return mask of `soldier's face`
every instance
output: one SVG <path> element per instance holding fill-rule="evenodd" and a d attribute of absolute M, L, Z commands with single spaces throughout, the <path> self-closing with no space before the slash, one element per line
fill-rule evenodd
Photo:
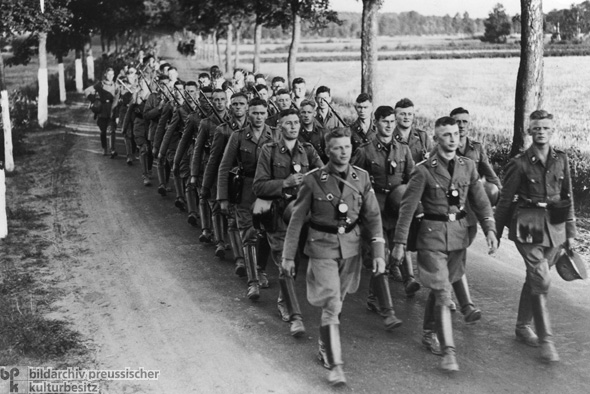
<path fill-rule="evenodd" d="M 170 69 L 168 72 L 168 74 L 171 80 L 177 80 L 178 78 L 178 71 L 175 69 Z"/>
<path fill-rule="evenodd" d="M 267 101 L 269 97 L 267 89 L 260 89 L 258 92 L 258 94 L 262 100 L 263 100 Z"/>
<path fill-rule="evenodd" d="M 298 116 L 294 114 L 281 118 L 280 123 L 281 130 L 284 140 L 293 140 L 297 139 L 299 134 L 300 128 L 300 120 Z"/>
<path fill-rule="evenodd" d="M 403 129 L 408 129 L 412 126 L 414 119 L 415 112 L 414 107 L 410 107 L 406 108 L 396 108 L 395 110 L 396 116 L 396 120 L 399 126 Z"/>
<path fill-rule="evenodd" d="M 198 80 L 201 87 L 209 86 L 211 85 L 211 81 L 210 79 L 205 77 L 202 77 Z"/>
<path fill-rule="evenodd" d="M 554 128 L 552 119 L 542 119 L 538 120 L 531 120 L 529 127 L 529 133 L 532 137 L 534 145 L 544 145 L 549 144 Z"/>
<path fill-rule="evenodd" d="M 332 138 L 329 142 L 326 148 L 328 155 L 330 161 L 334 164 L 338 166 L 345 165 L 349 163 L 351 157 L 352 149 L 352 145 L 350 137 L 341 137 L 337 138 Z"/>
<path fill-rule="evenodd" d="M 196 86 L 188 85 L 185 90 L 193 99 L 197 100 L 199 95 L 198 92 L 198 90 Z"/>
<path fill-rule="evenodd" d="M 395 114 L 392 114 L 388 116 L 381 118 L 376 121 L 376 125 L 377 131 L 379 136 L 386 138 L 392 137 L 395 127 L 396 123 Z"/>
<path fill-rule="evenodd" d="M 248 108 L 247 99 L 243 97 L 237 97 L 231 100 L 231 108 L 234 115 L 235 116 L 240 118 L 246 115 L 246 113 Z"/>
<path fill-rule="evenodd" d="M 455 152 L 459 145 L 460 138 L 459 133 L 458 127 L 455 123 L 455 125 L 450 125 L 440 126 L 435 128 L 435 140 L 443 151 L 448 153 Z"/>
<path fill-rule="evenodd" d="M 260 78 L 260 77 L 256 79 L 255 82 L 258 85 L 265 85 L 266 87 L 267 83 L 266 80 L 264 78 Z"/>
<path fill-rule="evenodd" d="M 295 84 L 293 87 L 293 92 L 295 96 L 299 98 L 304 97 L 306 89 L 306 87 L 305 83 L 298 83 L 300 84 Z"/>
<path fill-rule="evenodd" d="M 184 100 L 183 95 L 184 91 L 184 87 L 181 85 L 176 85 L 175 88 L 174 94 L 177 101 L 182 104 Z"/>
<path fill-rule="evenodd" d="M 283 89 L 284 85 L 284 83 L 279 81 L 277 82 L 272 83 L 272 87 L 273 93 L 274 94 L 281 89 Z"/>
<path fill-rule="evenodd" d="M 268 115 L 268 112 L 266 107 L 262 105 L 257 105 L 249 108 L 249 118 L 252 125 L 257 128 L 263 127 Z"/>
<path fill-rule="evenodd" d="M 234 74 L 234 80 L 236 81 L 240 81 L 244 79 L 244 74 L 240 71 L 236 71 Z"/>
<path fill-rule="evenodd" d="M 459 129 L 460 137 L 463 137 L 462 138 L 467 136 L 469 132 L 471 123 L 470 119 L 470 115 L 465 113 L 461 113 L 463 114 L 459 114 L 453 115 L 453 118 L 457 123 Z"/>
<path fill-rule="evenodd" d="M 291 105 L 291 100 L 288 94 L 282 94 L 277 97 L 277 105 L 281 111 L 284 110 L 289 109 Z"/>
<path fill-rule="evenodd" d="M 331 101 L 331 97 L 329 93 L 325 92 L 321 93 L 316 95 L 316 101 L 320 109 L 327 109 L 328 107 L 328 103 L 332 102 Z"/>
<path fill-rule="evenodd" d="M 369 100 L 361 103 L 355 103 L 354 107 L 356 111 L 359 118 L 363 120 L 369 119 L 371 115 L 373 107 L 372 108 L 372 104 Z"/>
<path fill-rule="evenodd" d="M 315 112 L 314 108 L 310 105 L 306 105 L 302 107 L 301 107 L 299 112 L 301 120 L 301 121 L 304 125 L 308 125 L 312 123 L 313 123 Z"/>
<path fill-rule="evenodd" d="M 227 98 L 224 92 L 217 92 L 213 94 L 212 100 L 211 100 L 214 106 L 217 111 L 222 111 L 225 109 L 226 105 Z"/>

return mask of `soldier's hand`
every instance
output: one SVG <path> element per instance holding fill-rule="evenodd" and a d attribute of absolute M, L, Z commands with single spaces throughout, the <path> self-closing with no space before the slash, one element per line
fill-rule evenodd
<path fill-rule="evenodd" d="M 373 259 L 373 271 L 372 271 L 375 275 L 379 275 L 384 273 L 386 268 L 386 264 L 384 259 L 380 257 Z"/>
<path fill-rule="evenodd" d="M 200 191 L 200 197 L 203 199 L 210 199 L 211 197 L 211 192 L 210 188 L 202 187 Z"/>
<path fill-rule="evenodd" d="M 498 241 L 496 235 L 496 233 L 492 231 L 489 231 L 486 236 L 486 238 L 488 246 L 488 254 L 492 255 L 493 254 L 495 253 L 498 247 Z"/>
<path fill-rule="evenodd" d="M 566 246 L 568 250 L 572 251 L 576 249 L 577 245 L 577 243 L 574 238 L 567 238 L 566 242 Z"/>
<path fill-rule="evenodd" d="M 229 204 L 228 200 L 221 200 L 219 201 L 220 207 L 221 212 L 225 215 L 226 215 L 230 212 L 228 212 Z"/>
<path fill-rule="evenodd" d="M 393 264 L 397 266 L 401 265 L 402 262 L 405 256 L 405 244 L 395 243 L 390 258 Z"/>
<path fill-rule="evenodd" d="M 284 275 L 291 277 L 295 276 L 295 264 L 294 260 L 288 259 L 282 259 L 281 266 L 282 271 Z"/>
<path fill-rule="evenodd" d="M 295 173 L 297 174 L 292 174 L 285 178 L 283 182 L 283 187 L 286 188 L 297 186 L 302 182 L 304 175 L 300 173 Z"/>

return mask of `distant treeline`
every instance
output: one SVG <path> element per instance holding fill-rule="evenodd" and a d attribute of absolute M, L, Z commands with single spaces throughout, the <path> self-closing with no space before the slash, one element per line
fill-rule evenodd
<path fill-rule="evenodd" d="M 398 13 L 385 13 L 379 14 L 379 28 L 378 35 L 383 36 L 414 35 L 430 35 L 437 34 L 452 35 L 461 34 L 472 35 L 484 32 L 483 19 L 472 19 L 466 11 L 463 15 L 458 13 L 454 16 L 424 16 L 414 11 Z M 302 36 L 307 37 L 344 38 L 361 38 L 361 13 L 339 12 L 338 17 L 342 21 L 342 25 L 329 24 L 327 28 L 319 32 L 313 30 L 303 22 L 302 29 Z M 273 29 L 263 29 L 263 39 L 285 39 L 290 37 L 290 31 L 285 32 L 280 28 Z M 251 34 L 245 33 L 243 37 L 248 38 Z"/>

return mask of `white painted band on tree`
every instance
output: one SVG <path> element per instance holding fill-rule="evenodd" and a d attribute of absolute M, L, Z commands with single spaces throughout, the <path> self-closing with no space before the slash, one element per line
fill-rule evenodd
<path fill-rule="evenodd" d="M 6 196 L 5 175 L 4 170 L 0 170 L 0 240 L 6 237 L 8 233 L 7 221 L 6 206 L 6 199 L 5 194 Z"/>
<path fill-rule="evenodd" d="M 78 93 L 82 93 L 83 91 L 83 73 L 82 60 L 80 59 L 75 59 L 75 75 L 76 89 Z"/>
<path fill-rule="evenodd" d="M 8 98 L 8 94 L 6 90 L 0 91 L 0 105 L 2 109 L 2 119 L 4 130 L 4 134 L 5 164 L 5 169 L 7 172 L 11 172 L 14 170 L 13 149 L 11 126 L 9 103 Z"/>

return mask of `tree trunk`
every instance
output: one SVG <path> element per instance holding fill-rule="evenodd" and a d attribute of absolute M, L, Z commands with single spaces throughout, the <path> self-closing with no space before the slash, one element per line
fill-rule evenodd
<path fill-rule="evenodd" d="M 239 68 L 240 58 L 240 54 L 239 49 L 241 38 L 241 22 L 236 29 L 235 51 L 234 65 L 234 69 Z"/>
<path fill-rule="evenodd" d="M 65 74 L 64 67 L 63 58 L 62 54 L 57 56 L 58 66 L 58 75 L 59 91 L 60 101 L 63 105 L 65 103 L 67 98 L 66 94 L 65 81 Z"/>
<path fill-rule="evenodd" d="M 376 102 L 377 87 L 376 78 L 376 71 L 378 59 L 377 45 L 378 23 L 378 12 L 382 4 L 382 0 L 363 0 L 362 26 L 361 41 L 361 91 L 370 95 L 373 97 L 373 102 Z"/>
<path fill-rule="evenodd" d="M 0 56 L 0 104 L 4 137 L 4 164 L 6 172 L 12 172 L 14 169 L 14 163 L 12 153 L 12 138 L 11 127 L 10 110 L 8 94 L 5 79 L 5 70 L 2 56 Z"/>
<path fill-rule="evenodd" d="M 106 40 L 104 36 L 105 35 L 101 33 L 100 37 L 101 43 L 101 49 L 103 54 L 106 53 Z"/>
<path fill-rule="evenodd" d="M 83 77 L 82 56 L 82 51 L 78 48 L 75 53 L 76 53 L 75 66 L 75 73 L 76 91 L 79 93 L 83 93 Z"/>
<path fill-rule="evenodd" d="M 254 36 L 255 42 L 253 62 L 253 71 L 255 74 L 260 72 L 260 49 L 262 38 L 262 24 L 257 22 L 255 26 L 255 32 Z"/>
<path fill-rule="evenodd" d="M 213 34 L 214 45 L 215 55 L 215 61 L 214 63 L 218 65 L 221 63 L 221 47 L 220 42 L 217 35 L 217 30 L 215 30 Z"/>
<path fill-rule="evenodd" d="M 227 31 L 226 45 L 225 52 L 225 72 L 227 73 L 231 73 L 232 59 L 232 50 L 231 45 L 232 47 L 233 31 L 233 26 L 230 22 L 230 24 L 228 24 L 226 29 Z"/>
<path fill-rule="evenodd" d="M 47 36 L 47 32 L 39 32 L 39 59 L 38 82 L 39 86 L 38 105 L 38 124 L 42 129 L 46 126 L 48 118 L 48 83 L 47 60 L 47 53 L 46 48 Z"/>
<path fill-rule="evenodd" d="M 510 157 L 514 156 L 530 145 L 530 139 L 526 130 L 527 118 L 530 113 L 542 107 L 543 103 L 543 58 L 544 44 L 543 23 L 542 0 L 521 0 L 521 50 L 520 63 L 517 78 L 515 100 L 515 114 L 513 142 Z"/>
<path fill-rule="evenodd" d="M 296 60 L 301 34 L 301 17 L 299 13 L 294 13 L 292 25 L 292 40 L 289 48 L 288 61 L 288 81 L 289 87 L 295 77 L 295 72 Z"/>
<path fill-rule="evenodd" d="M 86 44 L 85 45 L 86 52 L 87 76 L 89 81 L 94 81 L 95 79 L 94 59 L 92 51 L 91 41 Z M 88 39 L 91 40 L 91 38 Z"/>

